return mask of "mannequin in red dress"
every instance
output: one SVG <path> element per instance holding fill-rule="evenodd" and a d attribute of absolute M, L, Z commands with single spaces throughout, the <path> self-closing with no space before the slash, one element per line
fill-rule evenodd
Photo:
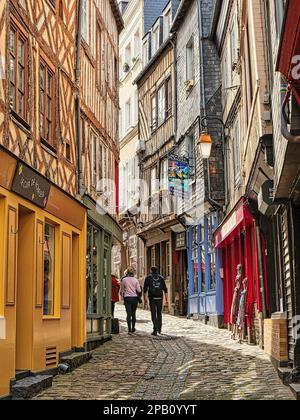
<path fill-rule="evenodd" d="M 230 321 L 230 323 L 233 327 L 232 339 L 236 339 L 236 337 L 238 333 L 238 328 L 236 324 L 237 322 L 239 307 L 241 290 L 242 282 L 242 266 L 240 263 L 237 267 L 237 272 L 236 281 L 233 298 L 232 303 Z"/>

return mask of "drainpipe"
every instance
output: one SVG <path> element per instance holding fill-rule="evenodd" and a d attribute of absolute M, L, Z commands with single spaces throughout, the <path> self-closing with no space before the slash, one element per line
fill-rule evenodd
<path fill-rule="evenodd" d="M 76 69 L 75 73 L 76 81 L 77 92 L 76 99 L 76 126 L 77 148 L 77 187 L 79 195 L 82 196 L 84 193 L 83 181 L 82 176 L 82 160 L 81 162 L 82 154 L 82 149 L 81 126 L 81 118 L 80 99 L 81 65 L 81 49 L 82 27 L 82 0 L 78 0 L 78 27 L 76 45 L 76 54 L 77 52 L 76 61 Z"/>
<path fill-rule="evenodd" d="M 261 235 L 260 228 L 258 225 L 256 229 L 257 237 L 258 258 L 259 262 L 259 274 L 261 290 L 262 304 L 263 314 L 263 318 L 266 319 L 267 315 L 266 302 L 265 293 L 264 272 L 263 257 L 262 250 Z"/>
<path fill-rule="evenodd" d="M 173 80 L 174 86 L 173 104 L 174 120 L 174 127 L 175 143 L 177 143 L 177 139 L 178 119 L 178 114 L 177 103 L 178 98 L 177 83 L 177 44 L 176 39 L 174 43 L 172 40 L 170 42 L 173 47 L 174 55 L 174 82 Z"/>
<path fill-rule="evenodd" d="M 198 0 L 198 11 L 199 33 L 199 46 L 200 68 L 201 79 L 200 86 L 200 95 L 201 99 L 200 106 L 200 114 L 201 116 L 201 111 L 203 111 L 203 117 L 206 117 L 206 111 L 205 90 L 205 81 L 204 60 L 204 54 L 203 41 L 202 43 L 203 37 L 203 26 L 202 15 L 201 4 L 201 0 Z"/>

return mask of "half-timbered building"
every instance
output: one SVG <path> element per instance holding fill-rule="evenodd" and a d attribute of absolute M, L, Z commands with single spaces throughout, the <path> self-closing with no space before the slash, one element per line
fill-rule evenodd
<path fill-rule="evenodd" d="M 123 27 L 123 20 L 116 0 L 81 0 L 82 13 L 79 28 L 81 39 L 80 57 L 77 64 L 80 71 L 80 93 L 79 102 L 80 124 L 78 124 L 78 134 L 80 147 L 79 174 L 79 188 L 84 198 L 84 202 L 88 209 L 87 246 L 86 302 L 87 318 L 87 339 L 89 347 L 94 347 L 98 342 L 110 337 L 111 305 L 111 270 L 112 248 L 114 244 L 123 242 L 122 232 L 117 222 L 118 209 L 119 159 L 118 126 L 119 112 L 119 96 L 118 92 L 119 80 L 119 34 Z"/>
<path fill-rule="evenodd" d="M 75 102 L 77 91 L 75 72 L 76 52 L 77 2 L 73 0 L 63 1 L 30 0 L 14 1 L 0 1 L 0 260 L 0 396 L 8 395 L 15 378 L 20 378 L 20 372 L 39 372 L 57 368 L 61 354 L 83 346 L 85 342 L 85 326 L 84 305 L 86 221 L 86 210 L 77 199 L 76 154 L 76 125 Z"/>
<path fill-rule="evenodd" d="M 168 190 L 168 165 L 169 157 L 174 149 L 175 141 L 175 85 L 174 46 L 170 31 L 172 19 L 175 14 L 178 2 L 170 1 L 163 12 L 158 18 L 148 33 L 143 38 L 143 53 L 144 67 L 136 80 L 139 94 L 139 136 L 141 144 L 140 151 L 140 163 L 142 184 L 141 189 L 140 215 L 138 235 L 145 241 L 146 251 L 146 271 L 150 270 L 151 266 L 157 266 L 164 277 L 169 288 L 170 298 L 170 311 L 175 313 L 176 301 L 176 294 L 173 289 L 173 266 L 172 262 L 173 254 L 173 241 L 174 237 L 172 228 L 178 224 L 173 207 L 173 202 Z M 163 13 L 167 10 L 170 14 Z"/>

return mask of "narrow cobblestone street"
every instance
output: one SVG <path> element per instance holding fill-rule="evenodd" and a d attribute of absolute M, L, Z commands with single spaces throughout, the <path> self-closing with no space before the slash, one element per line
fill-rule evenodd
<path fill-rule="evenodd" d="M 267 356 L 257 347 L 239 344 L 231 340 L 228 332 L 205 326 L 195 321 L 176 318 L 168 315 L 164 315 L 164 336 L 155 339 L 148 335 L 152 330 L 149 312 L 138 310 L 137 334 L 130 336 L 126 333 L 125 313 L 124 307 L 120 305 L 117 309 L 117 315 L 121 321 L 121 334 L 95 351 L 91 362 L 70 374 L 56 377 L 53 387 L 36 398 L 44 400 L 53 399 L 144 400 L 237 400 L 241 399 L 258 400 L 284 400 L 293 399 L 292 394 L 280 381 Z"/>

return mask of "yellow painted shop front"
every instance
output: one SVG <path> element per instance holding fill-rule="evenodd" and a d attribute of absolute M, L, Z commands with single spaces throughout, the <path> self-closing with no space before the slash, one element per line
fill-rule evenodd
<path fill-rule="evenodd" d="M 28 370 L 34 372 L 46 371 L 57 367 L 60 353 L 64 353 L 76 348 L 82 348 L 85 343 L 85 260 L 86 238 L 86 210 L 81 204 L 48 182 L 33 171 L 4 152 L 0 150 L 0 397 L 10 394 L 10 385 L 17 371 Z M 24 198 L 28 192 L 21 191 L 25 180 L 29 181 L 30 188 L 35 187 L 38 200 L 30 189 L 31 200 Z M 48 199 L 41 204 L 40 200 L 45 192 Z"/>

